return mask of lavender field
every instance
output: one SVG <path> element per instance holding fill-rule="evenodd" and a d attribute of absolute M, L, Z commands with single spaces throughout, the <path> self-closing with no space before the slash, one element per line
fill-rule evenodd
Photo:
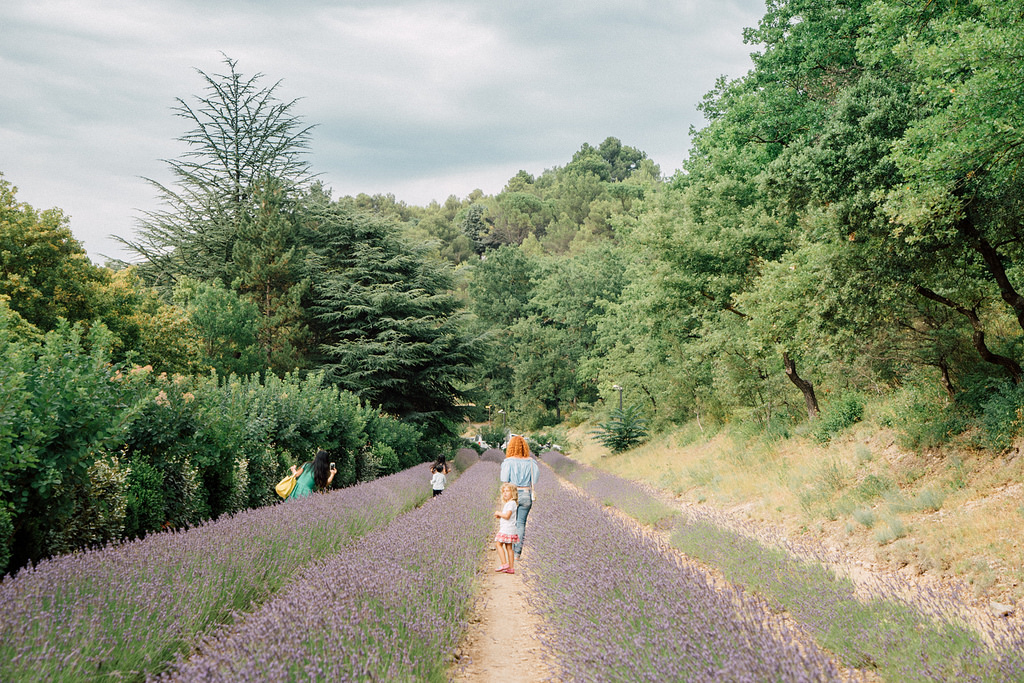
<path fill-rule="evenodd" d="M 552 664 L 563 681 L 842 681 L 841 673 L 822 650 L 798 640 L 797 635 L 767 609 L 765 604 L 740 592 L 713 586 L 704 574 L 669 556 L 652 538 L 606 513 L 600 505 L 579 493 L 560 486 L 549 477 L 540 479 L 539 500 L 530 516 L 524 566 L 528 582 L 542 597 L 541 612 L 549 619 L 545 639 L 556 657 Z"/>
<path fill-rule="evenodd" d="M 466 615 L 473 596 L 473 581 L 482 562 L 493 525 L 492 515 L 497 497 L 498 466 L 482 462 L 469 470 L 440 496 L 366 536 L 346 550 L 305 569 L 272 600 L 231 627 L 205 640 L 196 656 L 178 662 L 161 680 L 174 681 L 446 681 L 447 660 L 466 628 Z"/>
<path fill-rule="evenodd" d="M 647 489 L 638 483 L 621 478 L 582 464 L 557 451 L 546 451 L 540 458 L 561 477 L 584 490 L 593 498 L 604 505 L 614 507 L 643 523 L 661 527 L 670 526 L 676 522 L 680 515 L 678 511 L 649 494 Z"/>
<path fill-rule="evenodd" d="M 53 559 L 0 582 L 0 681 L 162 680 L 167 681 L 445 681 L 458 674 L 450 658 L 465 633 L 479 573 L 493 531 L 499 466 L 466 453 L 457 463 L 461 473 L 440 497 L 428 499 L 427 465 L 341 491 L 244 513 L 193 529 Z M 558 681 L 831 681 L 863 678 L 897 681 L 1024 681 L 1020 633 L 987 638 L 894 596 L 858 597 L 851 585 L 822 566 L 701 520 L 684 517 L 643 487 L 571 461 L 558 453 L 543 456 L 576 486 L 563 487 L 551 471 L 541 478 L 519 576 L 532 592 L 548 661 Z M 731 585 L 716 581 L 677 554 L 679 550 L 721 570 Z M 671 534 L 649 533 L 605 509 L 609 505 Z"/>
<path fill-rule="evenodd" d="M 343 550 L 356 539 L 425 501 L 429 493 L 427 464 L 347 489 L 241 513 L 186 531 L 155 534 L 144 539 L 45 561 L 0 582 L 0 681 L 72 681 L 140 679 L 165 669 L 171 660 L 193 647 L 203 636 L 270 598 L 302 567 Z"/>
<path fill-rule="evenodd" d="M 893 681 L 1024 681 L 1024 632 L 1019 625 L 996 629 L 994 623 L 971 628 L 953 616 L 966 611 L 955 595 L 941 595 L 893 580 L 879 584 L 868 597 L 858 595 L 852 583 L 811 558 L 825 559 L 828 554 L 810 547 L 771 548 L 739 533 L 723 528 L 706 516 L 663 511 L 667 506 L 639 485 L 577 463 L 559 453 L 545 453 L 543 458 L 554 470 L 584 490 L 595 502 L 615 507 L 642 522 L 664 525 L 670 518 L 671 543 L 676 549 L 722 572 L 730 582 L 766 600 L 775 609 L 789 612 L 823 648 L 837 655 L 842 663 Z"/>

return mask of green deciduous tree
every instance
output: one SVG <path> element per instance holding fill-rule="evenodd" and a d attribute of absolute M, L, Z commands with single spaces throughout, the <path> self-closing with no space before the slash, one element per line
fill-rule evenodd
<path fill-rule="evenodd" d="M 28 322 L 44 331 L 54 329 L 60 318 L 72 321 L 88 321 L 97 316 L 96 288 L 107 280 L 109 272 L 92 264 L 80 242 L 73 237 L 67 219 L 59 209 L 40 211 L 16 200 L 16 189 L 0 175 L 0 295 L 7 298 L 10 306 Z"/>
<path fill-rule="evenodd" d="M 221 377 L 232 374 L 243 375 L 255 373 L 265 367 L 265 361 L 258 337 L 260 326 L 260 312 L 255 304 L 239 297 L 237 293 L 218 282 L 200 282 L 191 278 L 182 277 L 174 291 L 174 301 L 182 307 L 190 322 L 202 354 L 199 364 L 204 370 L 214 369 Z"/>
<path fill-rule="evenodd" d="M 54 552 L 74 548 L 91 540 L 67 537 L 73 520 L 82 513 L 80 489 L 90 489 L 90 471 L 99 460 L 110 460 L 124 436 L 135 411 L 132 389 L 120 380 L 110 361 L 111 334 L 102 326 L 95 326 L 84 339 L 80 326 L 72 326 L 62 320 L 38 345 L 11 334 L 5 317 L 0 319 L 0 409 L 0 503 L 9 513 L 13 523 L 12 563 L 16 568 Z M 95 543 L 111 539 L 107 537 L 90 539 Z"/>
<path fill-rule="evenodd" d="M 1024 155 L 1024 88 L 1021 84 L 1021 57 L 1024 40 L 1024 17 L 1016 6 L 985 0 L 968 3 L 941 4 L 940 11 L 927 18 L 927 31 L 904 32 L 896 53 L 904 57 L 928 113 L 912 123 L 894 149 L 894 159 L 906 181 L 889 192 L 888 212 L 896 227 L 894 233 L 908 245 L 944 249 L 948 260 L 970 266 L 969 277 L 993 281 L 1005 308 L 1024 330 L 1024 296 L 1016 271 L 1024 254 L 1020 230 L 1024 207 L 1020 199 L 1024 185 L 1020 170 Z M 902 16 L 890 3 L 880 3 L 878 14 L 883 23 Z M 1012 373 L 1016 382 L 1021 380 L 1019 369 Z"/>

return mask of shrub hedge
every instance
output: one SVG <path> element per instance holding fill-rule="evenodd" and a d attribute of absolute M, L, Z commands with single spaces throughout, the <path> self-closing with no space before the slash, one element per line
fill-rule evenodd
<path fill-rule="evenodd" d="M 111 362 L 111 336 L 101 324 L 88 331 L 64 323 L 38 340 L 19 333 L 11 316 L 0 315 L 0 444 L 0 573 L 52 555 L 167 528 L 185 528 L 218 516 L 278 501 L 272 487 L 288 470 L 289 465 L 308 461 L 319 447 L 329 451 L 339 470 L 333 486 L 342 487 L 398 471 L 429 458 L 419 430 L 360 403 L 356 396 L 326 383 L 321 376 L 169 376 L 146 367 L 117 366 Z"/>

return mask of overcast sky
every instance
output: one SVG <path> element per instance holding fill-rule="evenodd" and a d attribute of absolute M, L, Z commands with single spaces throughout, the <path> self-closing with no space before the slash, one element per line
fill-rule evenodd
<path fill-rule="evenodd" d="M 18 199 L 39 208 L 61 207 L 71 218 L 71 229 L 95 261 L 126 255 L 109 235 L 131 236 L 142 211 L 157 208 L 154 191 L 142 178 L 169 179 L 163 159 L 176 158 L 184 149 L 177 140 L 189 127 L 171 113 L 177 96 L 189 100 L 205 85 L 195 70 L 224 74 L 221 52 L 236 60 L 242 75 L 265 73 L 264 86 L 279 80 L 282 99 L 301 98 L 294 111 L 313 129 L 310 162 L 334 195 L 390 193 L 410 204 L 421 205 L 479 189 L 494 195 L 520 168 L 536 175 L 551 167 L 565 165 L 584 141 L 596 145 L 610 135 L 646 152 L 668 174 L 679 168 L 689 149 L 689 127 L 704 125 L 696 106 L 718 76 L 738 77 L 749 71 L 751 46 L 742 44 L 742 28 L 755 25 L 765 10 L 763 0 L 519 0 L 404 0 L 366 2 L 311 0 L 1 0 L 0 5 L 0 173 L 19 189 Z"/>

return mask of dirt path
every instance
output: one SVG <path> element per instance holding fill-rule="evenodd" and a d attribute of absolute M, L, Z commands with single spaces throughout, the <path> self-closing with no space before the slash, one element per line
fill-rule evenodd
<path fill-rule="evenodd" d="M 467 634 L 456 653 L 451 676 L 453 681 L 464 683 L 490 683 L 494 681 L 513 683 L 553 680 L 553 676 L 543 657 L 544 647 L 536 635 L 541 620 L 529 610 L 530 594 L 518 569 L 526 560 L 517 561 L 515 575 L 493 572 L 497 562 L 497 553 L 492 549 L 488 554 L 479 576 L 480 583 Z"/>

